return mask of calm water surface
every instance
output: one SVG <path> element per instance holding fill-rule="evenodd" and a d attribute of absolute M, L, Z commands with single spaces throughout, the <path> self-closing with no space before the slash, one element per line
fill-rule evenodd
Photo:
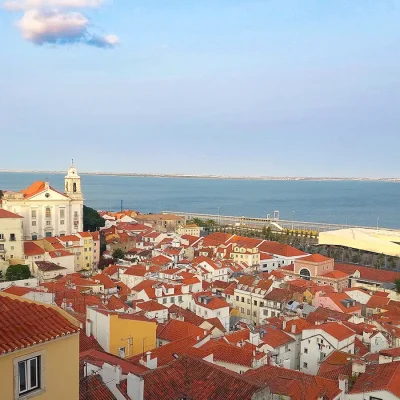
<path fill-rule="evenodd" d="M 268 213 L 272 214 L 274 210 L 279 210 L 281 218 L 291 220 L 294 212 L 296 220 L 372 226 L 376 226 L 378 217 L 380 227 L 400 228 L 400 184 L 387 182 L 339 181 L 264 181 L 242 180 L 219 180 L 207 179 L 99 176 L 82 175 L 82 185 L 86 205 L 98 209 L 119 210 L 121 199 L 125 208 L 135 209 L 144 212 L 158 212 L 164 210 L 170 210 L 217 214 L 219 206 L 221 214 L 228 215 L 263 217 Z M 12 173 L 0 173 L 0 189 L 19 190 L 30 185 L 35 180 L 48 180 L 55 189 L 62 191 L 64 175 L 56 174 Z"/>

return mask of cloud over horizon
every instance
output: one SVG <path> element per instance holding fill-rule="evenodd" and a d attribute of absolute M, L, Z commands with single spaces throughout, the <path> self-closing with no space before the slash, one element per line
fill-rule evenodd
<path fill-rule="evenodd" d="M 22 17 L 17 21 L 16 25 L 20 31 L 24 39 L 37 45 L 52 44 L 60 45 L 80 43 L 99 48 L 113 48 L 119 44 L 119 39 L 117 35 L 113 34 L 102 35 L 88 31 L 89 24 L 89 20 L 82 12 L 74 11 L 78 9 L 95 8 L 101 7 L 104 3 L 104 0 L 7 0 L 2 3 L 2 7 L 8 11 L 13 12 L 23 12 Z"/>

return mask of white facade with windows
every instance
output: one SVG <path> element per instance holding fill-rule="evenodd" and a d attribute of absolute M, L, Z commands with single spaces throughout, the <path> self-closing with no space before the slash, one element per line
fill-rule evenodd
<path fill-rule="evenodd" d="M 7 268 L 9 264 L 15 264 L 22 263 L 24 258 L 23 251 L 23 218 L 20 216 L 0 209 L 0 270 Z"/>
<path fill-rule="evenodd" d="M 83 231 L 83 196 L 81 188 L 81 179 L 78 174 L 76 169 L 72 164 L 65 178 L 65 193 L 59 192 L 51 187 L 48 182 L 36 182 L 26 189 L 19 192 L 15 192 L 5 191 L 2 200 L 2 208 L 11 212 L 21 215 L 24 219 L 24 240 L 35 240 L 47 237 L 68 235 Z"/>

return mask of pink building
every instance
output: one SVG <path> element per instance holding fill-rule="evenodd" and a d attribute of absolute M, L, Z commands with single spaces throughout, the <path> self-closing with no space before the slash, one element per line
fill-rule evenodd
<path fill-rule="evenodd" d="M 361 304 L 356 302 L 355 300 L 351 298 L 345 293 L 329 293 L 317 292 L 313 301 L 313 305 L 316 307 L 328 308 L 329 309 L 347 314 L 361 316 Z"/>

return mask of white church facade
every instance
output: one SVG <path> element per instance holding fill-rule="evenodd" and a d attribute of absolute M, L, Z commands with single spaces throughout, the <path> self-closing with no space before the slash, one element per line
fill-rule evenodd
<path fill-rule="evenodd" d="M 35 240 L 55 236 L 65 236 L 77 233 L 83 231 L 83 197 L 81 185 L 81 179 L 72 163 L 64 180 L 65 182 L 64 193 L 59 192 L 50 186 L 48 182 L 40 181 L 35 182 L 27 188 L 19 192 L 7 191 L 3 193 L 2 203 L 1 207 L 4 209 L 24 217 L 24 240 Z"/>

